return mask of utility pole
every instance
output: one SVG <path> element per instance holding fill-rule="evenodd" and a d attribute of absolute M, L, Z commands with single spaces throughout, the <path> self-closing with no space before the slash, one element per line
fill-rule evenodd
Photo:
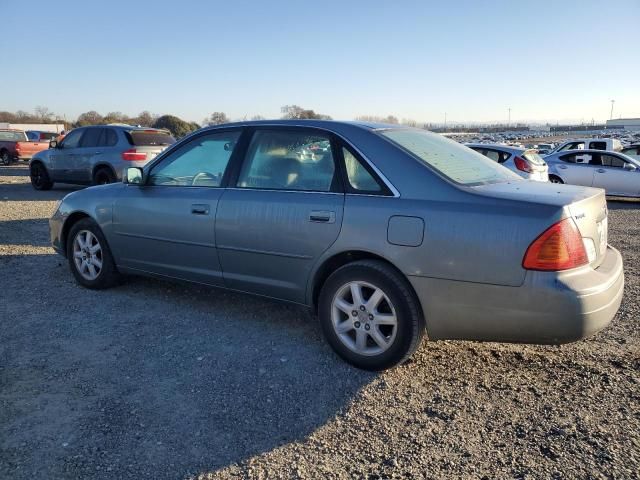
<path fill-rule="evenodd" d="M 611 107 L 610 118 L 612 121 L 613 117 L 613 113 L 615 100 L 612 99 L 611 102 Z"/>
<path fill-rule="evenodd" d="M 444 115 L 444 128 L 446 131 L 447 123 L 447 112 L 445 112 Z"/>
<path fill-rule="evenodd" d="M 507 124 L 508 128 L 510 126 L 511 112 L 511 107 L 509 107 L 508 110 L 508 126 Z"/>

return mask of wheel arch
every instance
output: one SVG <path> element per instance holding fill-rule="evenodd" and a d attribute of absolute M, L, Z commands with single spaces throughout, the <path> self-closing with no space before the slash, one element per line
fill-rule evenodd
<path fill-rule="evenodd" d="M 65 257 L 67 253 L 67 241 L 69 233 L 74 224 L 81 220 L 85 218 L 91 218 L 91 216 L 85 212 L 81 211 L 77 211 L 70 214 L 66 219 L 63 225 L 60 240 L 61 248 L 64 253 Z"/>
<path fill-rule="evenodd" d="M 420 300 L 412 285 L 401 270 L 389 260 L 382 256 L 376 253 L 368 251 L 354 249 L 337 253 L 323 260 L 319 267 L 314 271 L 309 291 L 308 303 L 312 306 L 313 310 L 317 313 L 319 296 L 322 288 L 326 281 L 333 272 L 339 268 L 350 263 L 361 260 L 377 260 L 386 264 L 395 270 L 406 279 L 408 285 L 415 297 L 417 304 L 422 308 Z"/>

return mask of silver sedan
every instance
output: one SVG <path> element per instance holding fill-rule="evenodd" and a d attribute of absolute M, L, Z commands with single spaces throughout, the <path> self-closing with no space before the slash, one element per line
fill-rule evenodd
<path fill-rule="evenodd" d="M 564 183 L 576 185 L 591 186 L 605 189 L 608 195 L 640 197 L 640 160 L 617 152 L 597 150 L 570 150 L 556 153 L 545 157 L 550 169 L 549 173 L 550 181 L 554 183 Z"/>
<path fill-rule="evenodd" d="M 603 190 L 527 181 L 484 156 L 439 135 L 416 129 L 378 124 L 320 121 L 266 121 L 231 124 L 200 130 L 166 150 L 143 168 L 128 168 L 123 183 L 92 187 L 66 195 L 50 220 L 51 243 L 68 261 L 76 280 L 87 288 L 105 288 L 117 284 L 125 273 L 182 280 L 261 295 L 314 308 L 327 341 L 343 359 L 361 368 L 380 371 L 408 359 L 426 336 L 431 340 L 456 339 L 557 344 L 581 339 L 607 326 L 620 306 L 624 280 L 621 254 L 607 244 L 607 209 Z M 298 152 L 310 150 L 315 154 L 301 159 Z"/>

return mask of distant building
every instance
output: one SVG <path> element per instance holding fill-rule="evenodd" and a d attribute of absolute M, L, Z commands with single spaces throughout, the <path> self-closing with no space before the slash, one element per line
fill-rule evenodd
<path fill-rule="evenodd" d="M 622 118 L 618 119 L 606 120 L 606 128 L 623 128 L 629 130 L 636 130 L 636 131 L 640 130 L 640 118 Z"/>
<path fill-rule="evenodd" d="M 30 130 L 41 131 L 46 132 L 59 133 L 65 129 L 64 124 L 20 124 L 12 123 L 0 122 L 0 129 L 5 129 L 20 130 L 25 131 Z"/>
<path fill-rule="evenodd" d="M 587 125 L 583 124 L 581 125 L 562 125 L 550 126 L 550 132 L 556 133 L 561 132 L 577 132 L 594 133 L 598 132 L 607 128 L 604 124 L 596 125 Z M 623 128 L 621 127 L 607 127 L 610 128 Z"/>

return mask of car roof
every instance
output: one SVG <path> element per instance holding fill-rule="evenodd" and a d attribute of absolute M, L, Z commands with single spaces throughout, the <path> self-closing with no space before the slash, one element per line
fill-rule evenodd
<path fill-rule="evenodd" d="M 324 120 L 302 119 L 276 119 L 274 120 L 265 120 L 245 121 L 235 122 L 213 126 L 203 127 L 204 130 L 233 127 L 266 126 L 293 126 L 312 127 L 335 131 L 340 131 L 346 126 L 356 127 L 361 129 L 368 130 L 401 129 L 408 129 L 413 128 L 403 125 L 372 122 L 352 121 Z"/>
<path fill-rule="evenodd" d="M 578 153 L 576 154 L 603 154 L 624 155 L 617 151 L 606 150 L 592 149 L 571 149 L 567 150 L 556 152 L 557 155 Z"/>
<path fill-rule="evenodd" d="M 478 148 L 488 148 L 498 150 L 506 151 L 510 153 L 518 152 L 518 153 L 527 151 L 532 150 L 537 150 L 534 148 L 523 148 L 514 146 L 497 144 L 485 143 L 466 143 L 465 145 L 469 147 Z"/>

